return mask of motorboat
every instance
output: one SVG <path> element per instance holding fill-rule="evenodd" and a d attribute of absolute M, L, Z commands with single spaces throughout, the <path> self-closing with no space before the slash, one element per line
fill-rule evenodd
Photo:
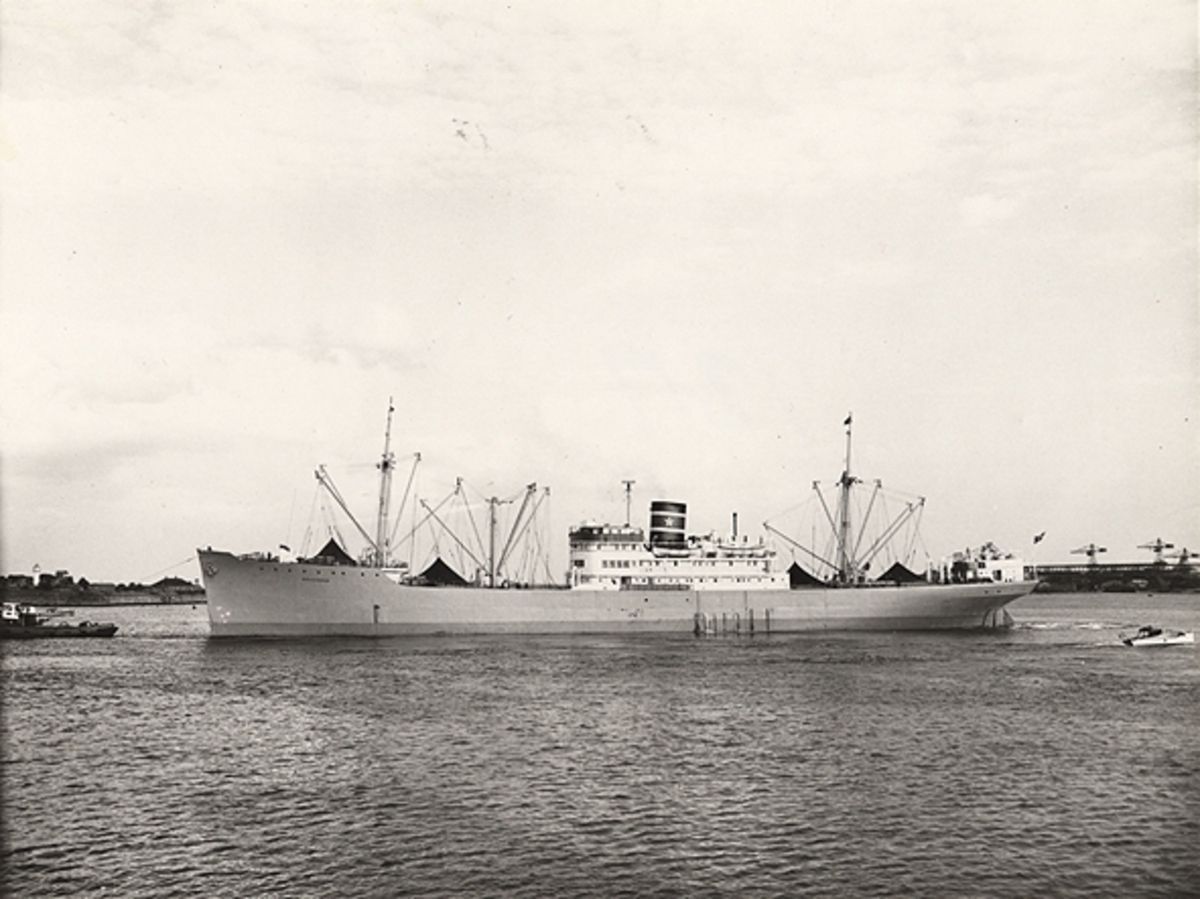
<path fill-rule="evenodd" d="M 1147 625 L 1139 628 L 1137 632 L 1131 636 L 1122 636 L 1121 640 L 1124 645 L 1134 647 L 1151 647 L 1181 645 L 1193 645 L 1195 641 L 1194 632 L 1172 631 L 1167 631 L 1155 626 Z"/>

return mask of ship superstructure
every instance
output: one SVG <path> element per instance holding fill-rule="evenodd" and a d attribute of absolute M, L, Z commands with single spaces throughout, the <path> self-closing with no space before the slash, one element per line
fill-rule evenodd
<path fill-rule="evenodd" d="M 739 541 L 735 532 L 729 539 L 720 539 L 711 534 L 704 536 L 686 536 L 686 503 L 660 500 L 650 503 L 650 539 L 646 541 L 643 529 L 633 526 L 584 523 L 569 530 L 570 558 L 570 586 L 577 590 L 669 590 L 692 589 L 701 591 L 786 589 L 789 584 L 787 572 L 775 571 L 775 550 L 760 540 L 751 544 L 745 536 Z"/>

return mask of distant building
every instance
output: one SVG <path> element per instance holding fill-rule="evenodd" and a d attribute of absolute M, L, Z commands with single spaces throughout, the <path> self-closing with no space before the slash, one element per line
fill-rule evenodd
<path fill-rule="evenodd" d="M 50 589 L 62 587 L 69 587 L 74 585 L 74 579 L 66 569 L 60 569 L 53 574 L 42 572 L 38 578 L 37 585 L 39 589 Z"/>
<path fill-rule="evenodd" d="M 195 583 L 176 577 L 168 577 L 160 580 L 151 585 L 149 589 L 156 592 L 174 595 L 187 595 L 204 593 L 203 587 Z"/>

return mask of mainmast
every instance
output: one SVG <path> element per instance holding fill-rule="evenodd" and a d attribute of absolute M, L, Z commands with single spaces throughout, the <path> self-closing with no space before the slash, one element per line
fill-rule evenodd
<path fill-rule="evenodd" d="M 489 543 L 488 566 L 488 585 L 493 589 L 496 585 L 496 552 L 497 506 L 500 500 L 494 496 L 488 500 L 489 510 Z"/>
<path fill-rule="evenodd" d="M 838 540 L 838 563 L 839 579 L 844 583 L 854 580 L 853 560 L 849 543 L 850 537 L 850 518 L 851 488 L 855 480 L 851 473 L 851 437 L 852 413 L 843 421 L 846 428 L 846 457 L 845 466 L 840 482 Z"/>
<path fill-rule="evenodd" d="M 918 523 L 925 501 L 924 497 L 902 498 L 905 507 L 893 517 L 887 508 L 888 494 L 877 479 L 864 507 L 852 497 L 862 480 L 852 473 L 852 414 L 843 421 L 846 432 L 844 469 L 836 482 L 837 499 L 827 498 L 818 481 L 812 482 L 817 503 L 812 507 L 813 523 L 811 546 L 807 546 L 765 521 L 764 528 L 787 543 L 791 548 L 808 556 L 814 566 L 814 576 L 825 582 L 850 586 L 863 581 L 880 553 L 892 554 L 891 543 L 916 516 Z M 907 567 L 917 536 L 913 527 L 909 546 L 898 560 Z M 821 523 L 823 549 L 817 553 L 817 521 Z M 884 509 L 880 515 L 872 516 L 881 505 Z"/>
<path fill-rule="evenodd" d="M 388 562 L 388 510 L 391 488 L 392 472 L 395 466 L 395 459 L 390 450 L 390 434 L 394 409 L 392 397 L 389 397 L 389 404 L 383 454 L 377 467 L 381 470 L 379 504 L 375 545 L 376 549 L 375 567 L 385 567 Z"/>

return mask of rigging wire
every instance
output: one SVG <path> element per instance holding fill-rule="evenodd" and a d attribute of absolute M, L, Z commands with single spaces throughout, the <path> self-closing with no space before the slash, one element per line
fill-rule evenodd
<path fill-rule="evenodd" d="M 923 497 L 883 487 L 877 480 L 866 484 L 857 478 L 845 497 L 853 524 L 853 531 L 843 548 L 838 526 L 843 498 L 839 495 L 836 507 L 823 491 L 831 486 L 815 480 L 808 500 L 798 503 L 763 524 L 776 539 L 777 551 L 786 548 L 792 560 L 819 579 L 838 574 L 838 565 L 829 560 L 841 558 L 838 550 L 843 549 L 848 570 L 864 574 L 869 570 L 882 572 L 896 560 L 910 566 L 919 542 L 923 547 L 920 526 L 925 501 Z M 810 531 L 808 546 L 788 535 Z"/>
<path fill-rule="evenodd" d="M 413 462 L 401 501 L 397 511 L 396 520 L 393 526 L 392 532 L 388 539 L 389 541 L 389 546 L 394 546 L 396 535 L 399 529 L 410 493 L 416 476 L 417 467 L 421 460 L 421 456 L 418 451 L 414 456 Z"/>
<path fill-rule="evenodd" d="M 408 576 L 415 576 L 440 557 L 469 579 L 481 577 L 493 565 L 498 583 L 501 579 L 533 583 L 537 581 L 539 563 L 544 566 L 548 581 L 553 581 L 546 544 L 545 521 L 548 511 L 549 487 L 539 496 L 533 484 L 508 496 L 486 498 L 462 477 L 456 478 L 453 490 L 434 507 L 420 497 L 420 453 L 413 453 L 413 462 L 388 540 L 388 548 L 407 556 Z M 315 490 L 309 526 L 305 533 L 303 552 L 309 551 L 314 519 L 319 518 L 324 530 L 348 550 L 340 525 L 342 516 L 330 501 L 340 499 L 328 474 L 323 482 L 318 474 L 319 489 Z M 491 514 L 496 514 L 495 530 L 495 559 L 491 559 L 476 510 L 482 506 L 488 509 L 488 528 L 492 527 Z M 364 533 L 341 498 L 342 512 Z M 521 509 L 514 513 L 513 504 L 524 494 Z M 467 540 L 457 537 L 455 530 L 462 531 Z M 424 557 L 426 563 L 418 568 L 415 563 Z"/>
<path fill-rule="evenodd" d="M 318 485 L 314 490 L 307 521 L 305 532 L 302 538 L 298 555 L 300 558 L 306 557 L 310 554 L 313 535 L 314 522 L 318 513 L 318 504 L 320 500 L 320 489 Z"/>
<path fill-rule="evenodd" d="M 197 557 L 193 554 L 187 558 L 153 574 L 140 578 L 137 583 L 141 583 L 152 582 L 171 571 L 196 560 Z"/>

